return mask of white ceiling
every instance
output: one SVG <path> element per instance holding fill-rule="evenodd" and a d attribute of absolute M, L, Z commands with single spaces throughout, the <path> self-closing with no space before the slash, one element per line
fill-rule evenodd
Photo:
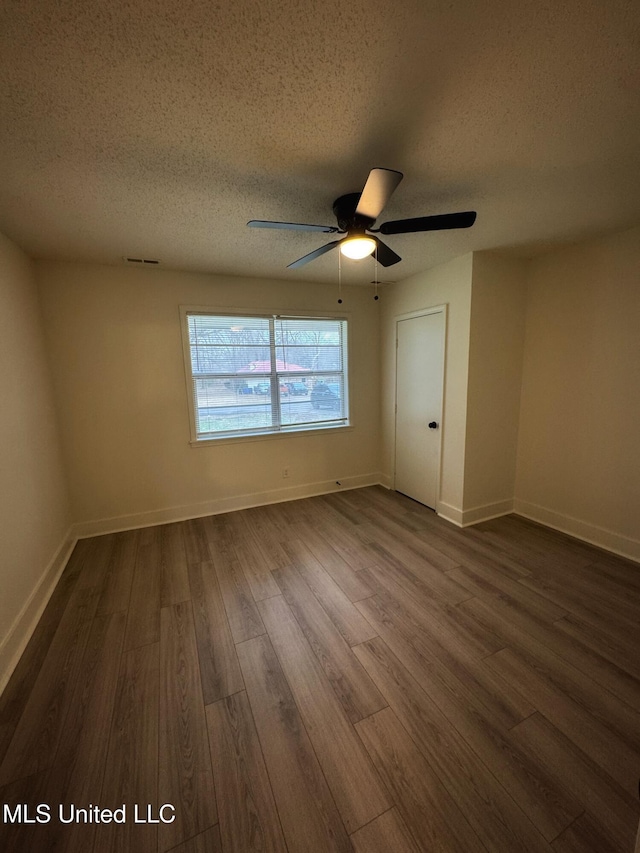
<path fill-rule="evenodd" d="M 640 4 L 635 0 L 378 0 L 173 0 L 7 0 L 0 6 L 0 229 L 35 257 L 118 262 L 124 254 L 160 259 L 166 267 L 222 273 L 336 282 L 338 257 L 335 251 L 298 270 L 286 271 L 287 264 L 333 238 L 329 235 L 247 229 L 251 217 L 335 225 L 330 205 L 338 195 L 361 190 L 371 166 L 398 169 L 406 175 L 380 220 L 475 209 L 479 214 L 474 228 L 463 231 L 400 235 L 384 239 L 404 259 L 381 277 L 397 280 L 470 250 L 511 248 L 526 252 L 640 223 Z M 370 281 L 372 260 L 342 263 L 346 281 Z"/>

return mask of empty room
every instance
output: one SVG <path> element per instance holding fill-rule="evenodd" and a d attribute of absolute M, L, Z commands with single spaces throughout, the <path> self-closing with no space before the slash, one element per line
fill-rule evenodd
<path fill-rule="evenodd" d="M 339 3 L 94 2 L 27 0 L 0 8 L 0 849 L 11 853 L 131 851 L 135 853 L 332 853 L 640 853 L 640 98 L 640 6 L 631 2 L 543 4 L 525 0 Z"/>

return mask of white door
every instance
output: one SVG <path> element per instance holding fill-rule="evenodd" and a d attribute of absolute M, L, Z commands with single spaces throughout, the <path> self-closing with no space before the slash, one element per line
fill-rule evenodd
<path fill-rule="evenodd" d="M 397 320 L 395 489 L 400 492 L 436 510 L 440 462 L 444 356 L 444 311 Z"/>

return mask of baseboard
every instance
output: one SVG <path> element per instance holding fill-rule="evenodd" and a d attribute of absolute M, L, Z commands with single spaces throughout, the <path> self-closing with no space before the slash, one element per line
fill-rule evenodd
<path fill-rule="evenodd" d="M 73 533 L 76 538 L 81 538 L 179 521 L 254 507 L 380 484 L 382 475 L 378 472 L 360 475 L 325 481 L 230 497 L 199 503 L 168 508 L 74 524 Z"/>
<path fill-rule="evenodd" d="M 459 527 L 463 526 L 462 520 L 463 516 L 462 510 L 446 503 L 438 500 L 436 509 L 437 515 Z"/>
<path fill-rule="evenodd" d="M 437 514 L 457 526 L 462 528 L 495 518 L 509 514 L 513 512 L 513 500 L 509 499 L 464 510 L 458 508 L 440 501 L 438 503 Z"/>
<path fill-rule="evenodd" d="M 462 526 L 464 527 L 477 524 L 481 522 L 513 513 L 514 505 L 513 499 L 509 499 L 488 504 L 465 510 L 462 513 L 463 517 Z"/>
<path fill-rule="evenodd" d="M 40 579 L 0 645 L 0 694 L 2 693 L 27 645 L 64 569 L 76 542 L 72 528 L 70 528 L 49 564 L 44 571 Z"/>
<path fill-rule="evenodd" d="M 640 563 L 640 541 L 592 524 L 516 498 L 514 502 L 514 512 L 529 519 L 631 560 Z"/>

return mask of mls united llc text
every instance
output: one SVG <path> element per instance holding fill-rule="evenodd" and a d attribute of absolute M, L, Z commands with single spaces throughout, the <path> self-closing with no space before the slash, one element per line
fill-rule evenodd
<path fill-rule="evenodd" d="M 32 806 L 24 803 L 11 805 L 6 803 L 3 806 L 2 818 L 4 824 L 47 824 L 56 819 L 62 824 L 107 824 L 112 823 L 123 824 L 131 821 L 136 824 L 170 824 L 176 819 L 175 808 L 172 804 L 164 804 L 156 808 L 149 804 L 144 805 L 138 804 L 129 805 L 123 804 L 116 808 L 111 809 L 92 804 L 81 808 L 73 804 L 61 804 L 55 807 L 43 803 Z"/>

